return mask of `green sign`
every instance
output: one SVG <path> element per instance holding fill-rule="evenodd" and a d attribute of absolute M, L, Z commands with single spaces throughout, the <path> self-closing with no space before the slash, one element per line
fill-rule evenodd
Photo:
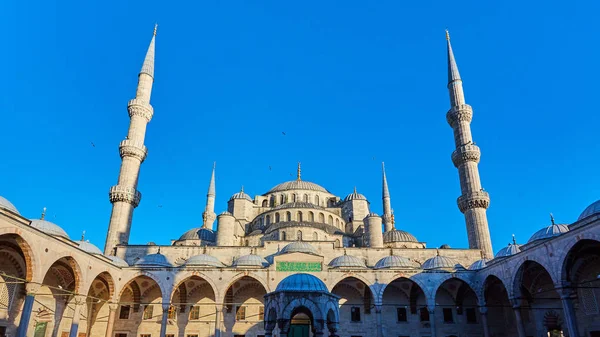
<path fill-rule="evenodd" d="M 291 272 L 314 272 L 321 271 L 322 267 L 320 262 L 277 262 L 276 271 Z"/>

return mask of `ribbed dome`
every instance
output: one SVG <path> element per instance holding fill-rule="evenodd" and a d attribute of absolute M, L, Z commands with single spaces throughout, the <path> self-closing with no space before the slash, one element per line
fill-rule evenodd
<path fill-rule="evenodd" d="M 446 244 L 442 244 L 439 248 L 440 249 L 451 249 L 450 245 Z"/>
<path fill-rule="evenodd" d="M 257 255 L 251 254 L 249 255 L 245 255 L 240 257 L 234 261 L 233 266 L 234 267 L 258 267 L 260 268 L 267 267 L 269 264 L 265 259 Z"/>
<path fill-rule="evenodd" d="M 229 211 L 225 211 L 223 212 L 219 215 L 224 215 L 233 216 L 232 213 L 228 212 Z"/>
<path fill-rule="evenodd" d="M 333 259 L 328 265 L 332 268 L 366 268 L 366 266 L 365 261 L 357 257 L 349 255 L 343 255 Z"/>
<path fill-rule="evenodd" d="M 274 187 L 266 193 L 266 194 L 291 190 L 309 190 L 322 192 L 329 193 L 326 189 L 321 186 L 311 182 L 300 180 L 293 180 L 295 181 L 290 181 L 279 184 Z"/>
<path fill-rule="evenodd" d="M 353 193 L 352 193 L 348 195 L 344 198 L 344 201 L 359 200 L 367 200 L 365 196 L 359 193 L 357 193 L 356 188 L 355 188 Z"/>
<path fill-rule="evenodd" d="M 478 260 L 473 263 L 468 269 L 473 271 L 482 269 L 486 267 L 487 266 L 487 262 L 491 261 L 491 259 L 483 258 L 485 259 Z"/>
<path fill-rule="evenodd" d="M 129 267 L 129 264 L 124 260 L 118 257 L 110 255 L 106 256 L 106 257 L 112 260 L 113 264 L 120 267 Z"/>
<path fill-rule="evenodd" d="M 215 267 L 220 268 L 224 267 L 223 263 L 222 263 L 215 257 L 205 254 L 199 254 L 201 255 L 196 255 L 189 258 L 184 264 L 184 266 L 192 267 Z"/>
<path fill-rule="evenodd" d="M 580 215 L 578 219 L 579 220 L 581 220 L 592 215 L 600 213 L 600 200 L 597 201 L 589 205 Z"/>
<path fill-rule="evenodd" d="M 88 241 L 81 240 L 76 242 L 79 246 L 79 248 L 89 253 L 93 254 L 97 254 L 102 255 L 102 253 L 99 248 L 94 245 Z"/>
<path fill-rule="evenodd" d="M 515 243 L 509 243 L 508 246 L 507 246 L 503 248 L 496 254 L 495 258 L 499 258 L 511 256 L 516 254 L 520 252 L 521 250 L 519 245 Z"/>
<path fill-rule="evenodd" d="M 285 246 L 279 253 L 279 255 L 281 255 L 289 253 L 294 253 L 296 252 L 310 254 L 315 255 L 319 255 L 317 251 L 313 246 L 308 243 L 300 241 L 296 241 L 298 242 L 293 242 Z"/>
<path fill-rule="evenodd" d="M 374 268 L 377 269 L 381 269 L 412 268 L 417 268 L 419 267 L 417 263 L 406 258 L 392 255 L 393 256 L 387 256 L 379 260 L 376 264 Z"/>
<path fill-rule="evenodd" d="M 445 269 L 459 269 L 464 267 L 455 260 L 449 257 L 443 256 L 438 255 L 427 260 L 423 263 L 422 268 L 426 270 Z"/>
<path fill-rule="evenodd" d="M 180 241 L 183 240 L 200 240 L 212 242 L 215 242 L 216 238 L 215 232 L 212 230 L 205 228 L 198 227 L 200 228 L 195 228 L 188 231 L 183 234 L 179 239 Z"/>
<path fill-rule="evenodd" d="M 20 214 L 16 208 L 10 201 L 5 198 L 1 196 L 0 197 L 0 208 L 3 208 L 18 214 Z"/>
<path fill-rule="evenodd" d="M 298 273 L 289 276 L 282 280 L 277 286 L 275 291 L 307 292 L 328 292 L 327 288 L 323 281 L 316 277 L 312 275 L 303 273 Z"/>
<path fill-rule="evenodd" d="M 406 242 L 418 242 L 418 240 L 411 234 L 405 231 L 394 229 L 385 233 L 384 232 L 383 239 L 384 243 Z"/>
<path fill-rule="evenodd" d="M 31 226 L 47 234 L 51 235 L 65 238 L 69 239 L 69 237 L 65 231 L 62 228 L 55 224 L 46 220 L 36 219 L 32 220 L 31 221 Z"/>
<path fill-rule="evenodd" d="M 240 192 L 238 192 L 231 196 L 230 200 L 239 199 L 245 199 L 251 202 L 254 200 L 249 196 L 249 195 L 242 191 Z"/>
<path fill-rule="evenodd" d="M 134 263 L 134 266 L 153 267 L 172 267 L 172 264 L 167 260 L 166 256 L 163 255 L 159 253 L 155 253 L 157 254 L 150 254 L 143 257 Z"/>
<path fill-rule="evenodd" d="M 558 236 L 567 232 L 570 230 L 568 225 L 562 224 L 553 224 L 549 226 L 541 229 L 532 235 L 528 242 L 529 243 L 534 241 L 547 239 Z"/>

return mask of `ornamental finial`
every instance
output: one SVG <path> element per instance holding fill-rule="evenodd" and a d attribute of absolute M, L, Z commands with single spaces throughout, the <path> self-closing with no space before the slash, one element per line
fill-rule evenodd
<path fill-rule="evenodd" d="M 440 250 L 436 248 L 436 256 L 440 256 L 439 251 Z"/>
<path fill-rule="evenodd" d="M 242 184 L 241 189 L 242 194 L 244 191 L 244 187 Z"/>
<path fill-rule="evenodd" d="M 40 220 L 44 220 L 47 208 L 45 207 L 43 207 L 43 210 L 41 215 Z"/>
<path fill-rule="evenodd" d="M 357 194 L 357 189 L 355 185 L 354 188 L 354 194 Z"/>
<path fill-rule="evenodd" d="M 395 216 L 394 211 L 395 210 L 391 209 L 391 220 L 392 228 L 395 224 Z"/>
<path fill-rule="evenodd" d="M 514 234 L 512 234 L 512 236 L 513 244 L 516 245 L 517 243 L 516 244 L 516 239 Z"/>
<path fill-rule="evenodd" d="M 390 256 L 393 256 L 393 247 L 390 247 Z"/>
<path fill-rule="evenodd" d="M 158 249 L 157 254 L 161 254 L 161 249 L 159 245 Z"/>
<path fill-rule="evenodd" d="M 555 221 L 552 213 L 550 213 L 550 217 L 552 225 L 555 225 Z"/>
<path fill-rule="evenodd" d="M 83 232 L 82 230 L 81 241 L 84 241 L 86 231 L 84 230 Z"/>
<path fill-rule="evenodd" d="M 297 181 L 301 181 L 301 164 L 302 163 L 298 162 L 297 173 Z"/>
<path fill-rule="evenodd" d="M 446 40 L 448 41 L 450 40 L 450 36 L 449 31 L 447 28 L 445 31 L 446 36 Z"/>
<path fill-rule="evenodd" d="M 157 29 L 158 25 L 159 24 L 155 23 L 153 34 L 155 37 L 157 33 Z"/>

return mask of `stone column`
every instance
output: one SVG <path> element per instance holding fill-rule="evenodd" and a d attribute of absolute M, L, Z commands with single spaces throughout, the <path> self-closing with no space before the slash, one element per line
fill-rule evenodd
<path fill-rule="evenodd" d="M 488 311 L 487 307 L 483 306 L 479 308 L 481 318 L 481 322 L 483 329 L 484 337 L 490 337 L 490 333 L 489 328 L 487 316 Z"/>
<path fill-rule="evenodd" d="M 437 337 L 436 324 L 435 310 L 435 306 L 428 306 L 429 315 L 431 331 L 431 337 Z"/>
<path fill-rule="evenodd" d="M 169 304 L 163 304 L 162 307 L 163 310 L 161 324 L 160 337 L 165 337 L 166 335 L 166 331 L 168 320 L 168 314 L 170 306 Z"/>
<path fill-rule="evenodd" d="M 221 316 L 223 311 L 223 307 L 221 306 L 216 306 L 215 319 L 215 332 L 214 336 L 216 337 L 220 337 L 221 335 Z"/>
<path fill-rule="evenodd" d="M 25 286 L 27 295 L 26 296 L 19 324 L 17 331 L 17 337 L 26 337 L 31 315 L 32 310 L 35 298 L 35 295 L 39 289 L 40 285 L 32 283 L 27 283 Z"/>
<path fill-rule="evenodd" d="M 514 311 L 517 328 L 518 336 L 521 337 L 526 337 L 525 332 L 524 326 L 521 315 L 521 309 L 520 305 L 513 305 L 513 311 Z"/>
<path fill-rule="evenodd" d="M 382 317 L 382 306 L 380 305 L 375 305 L 376 316 L 377 332 L 377 337 L 383 337 Z"/>
<path fill-rule="evenodd" d="M 111 304 L 113 303 L 109 304 L 109 313 L 105 337 L 111 337 L 113 331 L 116 313 L 117 310 L 119 306 L 118 304 Z"/>
<path fill-rule="evenodd" d="M 578 330 L 577 321 L 572 299 L 574 294 L 571 288 L 563 288 L 561 295 L 561 300 L 566 323 L 570 337 L 580 337 Z"/>
<path fill-rule="evenodd" d="M 73 300 L 74 306 L 74 312 L 72 320 L 72 322 L 70 330 L 69 337 L 77 337 L 79 325 L 80 317 L 80 309 L 82 304 L 85 303 L 85 296 L 75 295 Z"/>

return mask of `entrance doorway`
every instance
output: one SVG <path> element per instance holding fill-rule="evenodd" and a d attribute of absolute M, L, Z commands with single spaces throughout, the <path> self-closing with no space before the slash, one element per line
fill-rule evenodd
<path fill-rule="evenodd" d="M 302 307 L 295 309 L 291 317 L 290 326 L 288 337 L 309 337 L 309 331 L 311 331 L 312 319 L 312 315 L 308 308 Z"/>

